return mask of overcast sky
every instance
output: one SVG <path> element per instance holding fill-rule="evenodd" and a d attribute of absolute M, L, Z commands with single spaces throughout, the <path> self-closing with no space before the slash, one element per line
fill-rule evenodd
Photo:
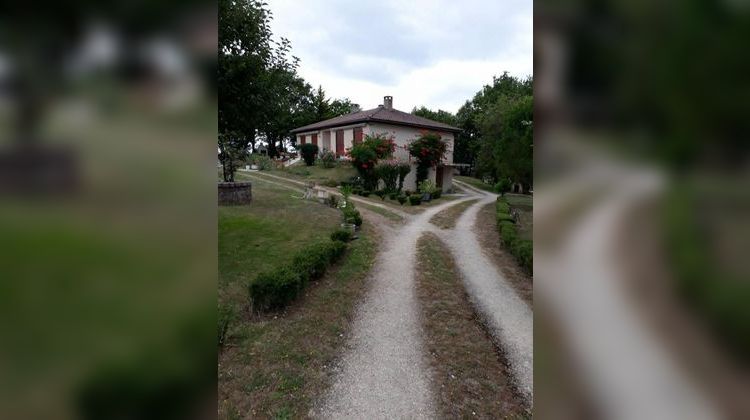
<path fill-rule="evenodd" d="M 338 98 L 347 97 L 365 109 L 373 108 L 382 102 L 382 96 L 393 95 L 395 108 L 409 112 L 415 105 L 455 112 L 485 84 L 491 83 L 492 77 L 506 71 L 515 76 L 524 77 L 532 75 L 533 61 L 532 28 L 533 0 L 269 0 L 269 6 L 273 14 L 272 29 L 275 37 L 284 36 L 292 42 L 292 54 L 301 59 L 299 72 L 304 79 L 315 87 L 322 85 L 328 96 Z"/>

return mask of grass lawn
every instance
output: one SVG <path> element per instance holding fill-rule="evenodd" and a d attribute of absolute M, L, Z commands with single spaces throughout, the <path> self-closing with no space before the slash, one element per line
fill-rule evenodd
<path fill-rule="evenodd" d="M 418 240 L 417 290 L 425 334 L 425 347 L 433 374 L 440 418 L 525 418 L 530 417 L 521 397 L 512 388 L 510 372 L 488 334 L 478 321 L 463 285 L 458 276 L 457 269 L 450 253 L 434 234 L 426 233 Z"/>
<path fill-rule="evenodd" d="M 479 200 L 475 199 L 473 200 L 469 200 L 442 210 L 433 216 L 430 220 L 431 223 L 442 229 L 451 229 L 455 227 L 457 219 L 463 214 L 463 212 Z"/>
<path fill-rule="evenodd" d="M 248 206 L 219 207 L 219 301 L 222 306 L 232 306 L 241 311 L 229 327 L 226 341 L 219 354 L 219 416 L 224 419 L 247 418 L 300 418 L 306 415 L 312 403 L 326 387 L 331 376 L 327 368 L 339 354 L 357 300 L 364 289 L 364 281 L 377 251 L 377 240 L 373 227 L 365 223 L 358 239 L 351 242 L 342 260 L 331 268 L 323 278 L 310 285 L 299 299 L 281 312 L 258 316 L 248 313 L 247 283 L 259 272 L 282 264 L 301 248 L 318 241 L 327 241 L 341 220 L 340 211 L 314 202 L 291 197 L 298 194 L 270 183 L 257 181 L 253 183 L 253 202 Z"/>
<path fill-rule="evenodd" d="M 519 209 L 519 221 L 517 224 L 517 229 L 520 237 L 524 239 L 533 240 L 533 197 L 529 195 L 507 193 L 504 196 L 512 209 Z"/>
<path fill-rule="evenodd" d="M 493 186 L 485 183 L 481 180 L 473 177 L 465 176 L 455 176 L 454 179 L 461 181 L 473 187 L 483 190 L 491 192 L 495 192 Z"/>
<path fill-rule="evenodd" d="M 289 176 L 297 180 L 310 181 L 316 182 L 322 185 L 328 182 L 334 182 L 339 183 L 357 175 L 356 171 L 349 163 L 343 162 L 337 163 L 337 166 L 333 168 L 325 168 L 319 163 L 313 166 L 306 166 L 303 161 L 285 169 L 273 171 L 274 175 Z"/>
<path fill-rule="evenodd" d="M 251 418 L 305 418 L 313 403 L 327 387 L 333 374 L 330 368 L 345 342 L 347 330 L 353 316 L 355 304 L 365 290 L 365 280 L 377 251 L 377 240 L 374 229 L 365 222 L 359 238 L 351 243 L 342 261 L 328 271 L 327 275 L 307 289 L 304 297 L 289 307 L 285 313 L 242 323 L 231 330 L 226 347 L 219 357 L 219 418 L 226 419 Z"/>
<path fill-rule="evenodd" d="M 413 214 L 417 214 L 423 212 L 426 208 L 439 205 L 448 202 L 452 201 L 458 198 L 457 196 L 450 196 L 443 195 L 438 199 L 434 199 L 428 202 L 423 202 L 417 206 L 410 205 L 408 201 L 402 205 L 397 200 L 391 200 L 387 197 L 383 200 L 373 194 L 367 197 L 357 196 L 359 198 L 369 201 L 369 202 L 383 204 L 406 213 Z"/>
<path fill-rule="evenodd" d="M 293 198 L 294 192 L 263 182 L 253 182 L 253 202 L 248 206 L 219 206 L 218 219 L 219 240 L 218 245 L 219 277 L 219 305 L 232 305 L 239 311 L 247 305 L 247 284 L 260 272 L 276 267 L 293 256 L 296 251 L 316 241 L 328 240 L 330 234 L 339 225 L 341 218 L 339 211 L 315 202 Z"/>

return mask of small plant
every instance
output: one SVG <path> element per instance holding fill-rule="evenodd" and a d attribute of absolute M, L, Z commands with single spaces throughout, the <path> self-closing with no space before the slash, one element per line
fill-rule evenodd
<path fill-rule="evenodd" d="M 395 201 L 399 195 L 398 192 L 394 191 L 389 193 L 388 194 L 388 198 Z"/>
<path fill-rule="evenodd" d="M 256 165 L 259 170 L 269 170 L 273 169 L 273 163 L 271 159 L 267 156 L 255 153 L 250 156 L 249 161 L 251 165 Z"/>
<path fill-rule="evenodd" d="M 387 194 L 385 190 L 377 190 L 373 193 L 377 196 L 383 200 L 385 199 L 386 194 Z"/>
<path fill-rule="evenodd" d="M 344 242 L 348 242 L 350 241 L 352 237 L 352 233 L 350 230 L 344 229 L 338 229 L 331 234 L 331 240 Z"/>
<path fill-rule="evenodd" d="M 315 162 L 315 159 L 318 153 L 318 146 L 310 143 L 302 144 L 300 148 L 302 158 L 307 166 L 313 166 Z"/>
<path fill-rule="evenodd" d="M 402 206 L 408 200 L 407 196 L 403 194 L 401 194 L 397 196 L 398 203 L 399 202 Z"/>
<path fill-rule="evenodd" d="M 418 184 L 418 189 L 421 194 L 431 194 L 434 192 L 435 188 L 435 184 L 430 180 L 424 180 Z"/>
<path fill-rule="evenodd" d="M 363 190 L 361 194 L 362 197 L 369 197 L 369 196 L 371 193 L 371 191 L 367 190 Z"/>
<path fill-rule="evenodd" d="M 398 186 L 397 191 L 401 192 L 403 188 L 403 184 L 406 176 L 411 172 L 411 165 L 409 162 L 405 162 L 401 161 L 403 162 L 399 162 L 397 169 L 398 173 Z"/>
<path fill-rule="evenodd" d="M 431 193 L 431 198 L 433 199 L 437 199 L 441 198 L 442 194 L 442 192 L 439 188 L 435 188 Z"/>
<path fill-rule="evenodd" d="M 342 184 L 341 188 L 341 192 L 345 200 L 347 200 L 351 196 L 354 189 L 351 185 L 344 185 Z"/>
<path fill-rule="evenodd" d="M 330 179 L 326 180 L 323 183 L 324 186 L 334 188 L 338 186 L 339 184 L 336 180 Z"/>
<path fill-rule="evenodd" d="M 420 205 L 422 201 L 422 197 L 420 195 L 414 194 L 415 195 L 410 195 L 408 199 L 411 206 L 412 205 L 413 206 Z"/>
<path fill-rule="evenodd" d="M 326 198 L 325 203 L 326 204 L 330 207 L 334 208 L 338 208 L 340 204 L 340 200 L 338 196 L 333 194 L 328 194 L 330 195 Z"/>
<path fill-rule="evenodd" d="M 494 190 L 502 196 L 511 190 L 512 183 L 511 183 L 510 179 L 506 178 L 501 178 L 494 186 Z"/>
<path fill-rule="evenodd" d="M 334 153 L 330 151 L 326 150 L 324 150 L 320 156 L 320 160 L 324 168 L 334 168 L 336 165 L 336 157 Z"/>

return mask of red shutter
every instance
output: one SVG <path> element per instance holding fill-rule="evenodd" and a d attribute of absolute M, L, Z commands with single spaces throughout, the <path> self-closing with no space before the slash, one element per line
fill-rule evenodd
<path fill-rule="evenodd" d="M 344 143 L 344 134 L 343 130 L 337 130 L 336 133 L 336 152 L 337 156 L 342 156 L 345 154 Z"/>
<path fill-rule="evenodd" d="M 301 137 L 300 135 L 300 144 L 303 145 L 304 145 L 306 140 L 306 136 L 302 135 Z"/>
<path fill-rule="evenodd" d="M 354 128 L 354 139 L 353 144 L 358 144 L 362 142 L 363 140 L 363 131 L 362 127 L 357 127 L 359 128 Z"/>
<path fill-rule="evenodd" d="M 314 145 L 318 145 L 317 138 L 317 133 L 313 134 L 312 135 L 312 144 Z"/>

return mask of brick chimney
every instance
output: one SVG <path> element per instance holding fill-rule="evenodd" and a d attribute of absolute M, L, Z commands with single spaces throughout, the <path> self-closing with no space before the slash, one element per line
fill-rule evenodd
<path fill-rule="evenodd" d="M 391 96 L 384 96 L 384 105 L 383 103 L 384 108 L 389 110 L 392 109 L 393 109 L 393 97 Z"/>

